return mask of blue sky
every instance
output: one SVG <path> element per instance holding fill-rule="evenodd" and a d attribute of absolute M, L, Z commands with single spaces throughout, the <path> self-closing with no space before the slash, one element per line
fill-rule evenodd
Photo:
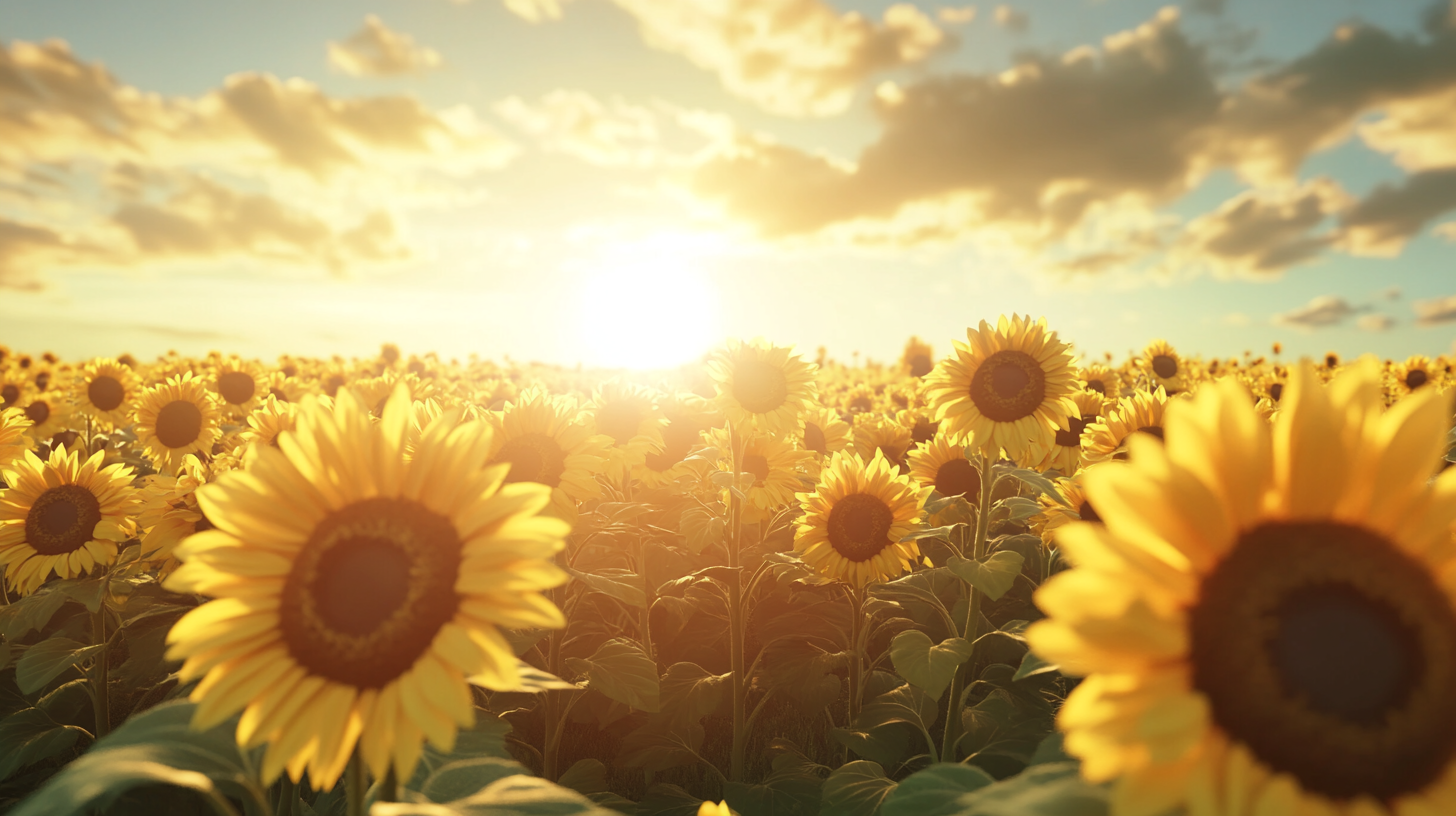
<path fill-rule="evenodd" d="M 915 333 L 943 351 L 971 325 L 1009 311 L 1042 315 L 1082 350 L 1120 354 L 1162 336 L 1187 353 L 1235 354 L 1281 341 L 1289 354 L 1448 354 L 1456 332 L 1456 190 L 1371 202 L 1380 185 L 1399 193 L 1419 175 L 1443 184 L 1456 152 L 1456 130 L 1441 131 L 1456 87 L 1456 23 L 1428 24 L 1433 6 L 1415 2 L 1203 2 L 1167 15 L 1161 3 L 1118 0 L 977 4 L 972 20 L 923 2 L 913 14 L 880 1 L 744 0 L 742 19 L 713 17 L 710 3 L 682 0 L 674 17 L 646 0 L 473 0 L 219 4 L 0 0 L 0 38 L 11 70 L 40 92 L 0 88 L 0 111 L 17 111 L 16 150 L 0 158 L 0 343 L 72 356 L 221 349 L 249 354 L 366 354 L 388 340 L 414 351 L 606 365 L 661 366 L 692 358 L 730 334 L 889 359 Z M 1379 38 L 1386 62 L 1408 52 L 1429 75 L 1347 94 L 1340 81 L 1383 72 L 1356 46 Z M 1143 80 L 1217 95 L 1208 109 L 1165 119 Z M 403 49 L 404 70 L 352 40 L 371 13 Z M 1319 81 L 1346 107 L 1336 122 L 1289 88 Z M 1150 179 L 1127 155 L 1127 141 L 1179 167 Z M 1087 103 L 1086 125 L 1020 104 L 1017 95 L 1053 105 Z M 379 63 L 361 75 L 328 56 L 330 41 Z M 1069 222 L 1054 217 L 1054 201 L 1070 189 L 1090 204 Z M 1173 148 L 1127 135 L 1140 116 L 1168 132 Z M 914 113 L 944 88 L 952 106 L 941 119 Z M 1092 169 L 1049 170 L 1075 151 Z M 1073 259 L 1117 258 L 1070 277 Z M 1126 104 L 1127 122 L 1104 122 L 1098 110 Z M 86 64 L 110 78 L 62 81 Z M 1033 129 L 1042 118 L 1073 124 L 1060 133 Z M 1027 64 L 1018 83 L 997 84 L 996 76 Z M 1256 164 L 1266 153 L 1284 158 L 1279 173 Z M 798 56 L 808 52 L 836 64 L 833 71 Z M 281 121 L 259 106 L 280 99 Z M 1062 56 L 1090 48 L 1082 64 Z M 55 38 L 67 52 L 38 50 Z"/>

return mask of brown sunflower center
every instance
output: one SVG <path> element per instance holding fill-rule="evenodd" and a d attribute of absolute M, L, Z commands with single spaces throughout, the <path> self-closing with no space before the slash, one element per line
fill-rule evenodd
<path fill-rule="evenodd" d="M 282 593 L 279 615 L 284 641 L 292 657 L 309 672 L 358 688 L 381 688 L 409 670 L 430 645 L 441 627 L 453 618 L 460 602 L 455 587 L 463 545 L 451 521 L 415 502 L 401 499 L 375 498 L 354 503 L 330 514 L 317 526 L 297 556 Z"/>
<path fill-rule="evenodd" d="M 1055 444 L 1062 447 L 1080 447 L 1082 432 L 1088 425 L 1096 421 L 1097 417 L 1076 416 L 1069 418 L 1069 430 L 1058 430 L 1055 435 Z"/>
<path fill-rule="evenodd" d="M 1129 454 L 1127 440 L 1135 434 L 1144 434 L 1162 441 L 1165 437 L 1164 429 L 1160 426 L 1144 426 L 1136 429 L 1123 438 L 1116 451 L 1113 455 L 1113 459 L 1120 461 L 1125 461 L 1129 458 Z"/>
<path fill-rule="evenodd" d="M 917 353 L 911 357 L 909 361 L 910 367 L 910 374 L 915 377 L 920 378 L 925 376 L 933 370 L 934 364 L 929 355 L 922 353 Z"/>
<path fill-rule="evenodd" d="M 35 551 L 43 555 L 64 555 L 77 550 L 93 539 L 95 527 L 102 519 L 100 505 L 94 494 L 86 488 L 76 484 L 65 484 L 48 489 L 35 500 L 27 515 L 25 524 L 26 540 Z"/>
<path fill-rule="evenodd" d="M 36 425 L 42 425 L 47 421 L 51 414 L 51 410 L 47 402 L 43 400 L 37 399 L 32 402 L 24 408 L 24 413 L 29 420 Z"/>
<path fill-rule="evenodd" d="M 345 385 L 346 381 L 342 375 L 334 374 L 325 379 L 325 393 L 331 397 L 335 397 L 339 389 Z"/>
<path fill-rule="evenodd" d="M 1106 394 L 1106 387 L 1103 381 L 1099 379 L 1093 379 L 1087 381 L 1085 384 L 1086 388 L 1100 394 Z"/>
<path fill-rule="evenodd" d="M 887 538 L 894 519 L 892 511 L 882 499 L 870 494 L 858 493 L 841 498 L 831 510 L 828 521 L 828 536 L 831 546 L 844 558 L 853 562 L 863 562 L 877 555 L 893 543 Z"/>
<path fill-rule="evenodd" d="M 920 417 L 916 422 L 911 431 L 912 442 L 917 445 L 927 442 L 934 438 L 938 430 L 939 424 Z"/>
<path fill-rule="evenodd" d="M 1165 354 L 1154 355 L 1151 362 L 1152 368 L 1156 375 L 1162 378 L 1166 379 L 1174 377 L 1178 372 L 1178 361 L 1173 356 Z"/>
<path fill-rule="evenodd" d="M 599 430 L 612 438 L 617 445 L 627 445 L 638 433 L 645 414 L 641 406 L 632 401 L 619 400 L 602 406 L 596 414 L 596 422 Z"/>
<path fill-rule="evenodd" d="M 558 486 L 565 471 L 566 454 L 555 440 L 543 434 L 529 433 L 507 440 L 495 458 L 493 462 L 509 462 L 511 466 L 505 481 L 509 483 L 522 482 L 534 482 L 553 487 Z"/>
<path fill-rule="evenodd" d="M 20 393 L 19 387 L 13 384 L 5 384 L 0 390 L 0 407 L 10 407 L 19 399 Z"/>
<path fill-rule="evenodd" d="M 226 402 L 233 405 L 242 405 L 252 398 L 256 391 L 256 384 L 252 376 L 242 371 L 230 371 L 219 376 L 218 383 L 218 390 Z"/>
<path fill-rule="evenodd" d="M 1102 522 L 1101 518 L 1089 502 L 1084 499 L 1078 507 L 1077 511 L 1080 519 L 1084 521 L 1093 522 Z"/>
<path fill-rule="evenodd" d="M 116 379 L 108 375 L 101 375 L 92 380 L 87 387 L 87 398 L 94 407 L 101 411 L 111 411 L 120 406 L 124 399 L 125 393 L 123 385 Z"/>
<path fill-rule="evenodd" d="M 979 497 L 981 486 L 979 472 L 969 460 L 963 457 L 949 460 L 938 467 L 934 479 L 935 490 L 943 496 L 964 496 L 974 498 Z"/>
<path fill-rule="evenodd" d="M 754 486 L 762 486 L 770 474 L 770 468 L 767 458 L 763 455 L 756 453 L 748 453 L 743 458 L 742 466 L 743 472 L 752 473 L 755 477 Z"/>
<path fill-rule="evenodd" d="M 864 413 L 872 410 L 874 406 L 874 402 L 870 396 L 862 394 L 852 398 L 847 405 L 852 413 Z"/>
<path fill-rule="evenodd" d="M 685 459 L 699 437 L 698 428 L 684 421 L 672 421 L 663 431 L 664 444 L 663 451 L 646 453 L 645 463 L 648 468 L 659 473 L 666 471 Z"/>
<path fill-rule="evenodd" d="M 201 411 L 196 404 L 188 400 L 174 400 L 161 408 L 157 415 L 155 430 L 156 437 L 166 448 L 177 449 L 187 447 L 195 443 L 201 434 L 203 418 Z"/>
<path fill-rule="evenodd" d="M 824 432 L 820 426 L 812 422 L 806 422 L 804 431 L 803 444 L 805 449 L 827 456 L 827 440 Z"/>
<path fill-rule="evenodd" d="M 1035 359 L 1026 353 L 1013 350 L 1004 350 L 991 355 L 977 369 L 970 386 L 970 397 L 982 414 L 995 422 L 1011 422 L 1032 415 L 1045 399 L 1045 374 Z"/>
<path fill-rule="evenodd" d="M 746 410 L 752 413 L 768 413 L 784 405 L 788 397 L 788 386 L 786 374 L 782 369 L 762 360 L 750 359 L 741 361 L 734 367 L 732 393 L 735 400 Z"/>
<path fill-rule="evenodd" d="M 1276 402 L 1281 400 L 1284 387 L 1283 383 L 1275 382 L 1269 386 L 1268 393 L 1271 399 Z"/>
<path fill-rule="evenodd" d="M 1421 369 L 1412 369 L 1407 374 L 1404 381 L 1407 388 L 1414 390 L 1426 384 L 1429 378 L 1427 372 Z"/>
<path fill-rule="evenodd" d="M 1385 801 L 1423 789 L 1438 779 L 1456 753 L 1456 629 L 1456 612 L 1430 572 L 1387 540 L 1363 528 L 1332 522 L 1282 522 L 1265 524 L 1243 534 L 1230 554 L 1202 582 L 1199 601 L 1189 615 L 1194 686 L 1208 697 L 1216 724 L 1276 772 L 1290 774 L 1307 790 L 1340 800 L 1366 796 Z"/>

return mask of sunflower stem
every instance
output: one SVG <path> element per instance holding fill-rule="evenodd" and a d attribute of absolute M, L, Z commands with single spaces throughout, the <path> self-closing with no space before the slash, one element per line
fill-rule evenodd
<path fill-rule="evenodd" d="M 378 792 L 376 796 L 376 801 L 383 802 L 394 802 L 398 801 L 398 779 L 392 762 L 380 783 Z"/>
<path fill-rule="evenodd" d="M 365 816 L 365 802 L 368 784 L 364 767 L 357 745 L 346 767 L 346 816 Z"/>
<path fill-rule="evenodd" d="M 109 681 L 109 657 L 108 640 L 106 634 L 105 606 L 104 601 L 92 615 L 93 640 L 100 647 L 92 677 L 94 692 L 95 738 L 99 740 L 109 732 L 110 715 L 108 689 Z"/>
<path fill-rule="evenodd" d="M 857 587 L 852 589 L 850 594 L 852 605 L 850 649 L 848 721 L 846 727 L 853 727 L 861 709 L 863 689 L 862 666 L 862 653 L 860 641 L 864 628 L 863 611 L 865 596 L 865 587 Z"/>
<path fill-rule="evenodd" d="M 285 773 L 280 777 L 278 799 L 275 811 L 276 816 L 293 816 L 294 808 L 294 801 L 298 798 L 295 784 L 289 775 Z"/>
<path fill-rule="evenodd" d="M 968 600 L 966 619 L 958 634 L 972 644 L 971 654 L 954 675 L 947 704 L 946 719 L 939 756 L 942 762 L 957 762 L 955 749 L 961 735 L 960 707 L 964 689 L 975 662 L 974 646 L 980 617 L 981 593 L 974 588 L 962 582 Z M 994 484 L 991 471 L 993 463 L 989 456 L 981 455 L 979 459 L 980 479 L 980 494 L 978 499 L 975 536 L 971 543 L 970 559 L 977 560 L 984 556 L 989 528 L 990 505 Z"/>
<path fill-rule="evenodd" d="M 742 581 L 736 570 L 740 569 L 740 557 L 742 530 L 742 505 L 736 491 L 730 490 L 730 508 L 732 535 L 728 543 L 729 567 L 736 571 L 729 582 L 731 688 L 733 712 L 733 730 L 731 747 L 729 780 L 733 782 L 743 782 L 746 741 L 744 656 L 744 627 L 742 603 Z M 731 443 L 735 478 L 740 469 L 745 446 L 736 438 Z M 729 425 L 731 437 L 740 436 Z"/>
<path fill-rule="evenodd" d="M 561 704 L 562 695 L 568 692 L 560 690 L 548 690 L 543 692 L 544 716 L 544 737 L 542 766 L 542 777 L 554 783 L 558 775 L 558 747 L 559 735 L 558 720 L 564 717 Z M 554 676 L 561 677 L 561 648 L 565 632 L 564 628 L 551 630 L 548 636 L 548 649 L 547 670 Z M 566 586 L 551 589 L 551 600 L 561 609 L 565 609 Z M 564 552 L 556 554 L 558 565 L 563 565 L 566 561 Z"/>

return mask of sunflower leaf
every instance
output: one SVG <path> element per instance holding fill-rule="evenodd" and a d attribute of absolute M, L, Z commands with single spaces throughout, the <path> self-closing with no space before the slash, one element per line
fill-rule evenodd
<path fill-rule="evenodd" d="M 947 563 L 951 571 L 992 600 L 998 600 L 1008 592 L 1021 572 L 1024 561 L 1022 554 L 1012 551 L 998 551 L 976 562 L 959 556 L 952 556 Z"/>
<path fill-rule="evenodd" d="M 576 579 L 594 591 L 607 595 L 630 606 L 645 608 L 647 603 L 642 576 L 622 570 L 611 570 L 609 574 L 596 574 L 579 571 L 568 566 L 564 569 Z"/>
<path fill-rule="evenodd" d="M 580 688 L 578 684 L 571 683 L 518 659 L 518 672 L 520 676 L 520 686 L 515 691 L 534 693 L 549 690 L 567 690 Z"/>
<path fill-rule="evenodd" d="M 1017 496 L 1001 499 L 996 505 L 996 510 L 1005 510 L 1010 520 L 1020 520 L 1033 517 L 1040 514 L 1042 510 L 1040 503 L 1033 499 Z"/>
<path fill-rule="evenodd" d="M 1052 481 L 1043 474 L 1033 470 L 1020 468 L 1005 468 L 998 466 L 996 470 L 997 480 L 1005 476 L 1010 476 L 1035 489 L 1040 493 L 1055 497 L 1058 493 Z"/>
<path fill-rule="evenodd" d="M 886 797 L 880 808 L 880 816 L 951 816 L 970 812 L 958 807 L 958 800 L 964 795 L 992 784 L 994 780 L 982 770 L 971 766 L 948 762 L 931 765 L 903 779 Z"/>
<path fill-rule="evenodd" d="M 39 690 L 67 670 L 85 661 L 100 651 L 101 645 L 87 645 L 64 637 L 53 637 L 27 649 L 16 663 L 16 682 L 22 693 L 29 694 Z"/>
<path fill-rule="evenodd" d="M 724 699 L 731 673 L 716 675 L 710 673 L 695 663 L 679 662 L 669 666 L 661 681 L 662 707 L 674 720 L 684 722 L 697 722 L 717 710 Z"/>
<path fill-rule="evenodd" d="M 1013 681 L 1017 681 L 1059 670 L 1059 666 L 1045 660 L 1029 649 L 1022 660 L 1020 665 L 1013 676 Z"/>
<path fill-rule="evenodd" d="M 39 708 L 26 708 L 10 715 L 0 722 L 0 780 L 6 779 L 25 766 L 54 756 L 70 748 L 80 735 L 88 733 L 82 728 L 57 723 L 46 711 Z"/>
<path fill-rule="evenodd" d="M 8 641 L 14 641 L 27 635 L 30 631 L 43 629 L 69 598 L 65 593 L 55 590 L 53 585 L 0 607 L 0 633 Z"/>
<path fill-rule="evenodd" d="M 586 676 L 588 685 L 611 699 L 645 712 L 655 713 L 661 710 L 660 685 L 655 661 L 648 657 L 641 646 L 634 641 L 622 638 L 614 638 L 603 643 L 589 659 L 567 658 L 566 665 L 573 671 Z"/>
<path fill-rule="evenodd" d="M 617 812 L 599 807 L 589 799 L 573 790 L 536 777 L 518 774 L 498 779 L 467 797 L 443 804 L 421 803 L 375 803 L 370 810 L 372 816 L 508 816 L 516 814 L 535 814 L 541 816 L 618 816 Z"/>
<path fill-rule="evenodd" d="M 912 541 L 930 538 L 939 538 L 948 539 L 957 528 L 966 525 L 960 524 L 952 524 L 952 525 L 930 528 L 923 528 L 915 530 L 900 539 L 901 542 Z"/>
<path fill-rule="evenodd" d="M 855 760 L 835 769 L 824 783 L 821 794 L 820 815 L 825 816 L 875 816 L 879 811 L 882 803 L 896 787 L 896 783 L 885 775 L 882 767 L 876 762 L 864 760 Z"/>
<path fill-rule="evenodd" d="M 916 629 L 901 632 L 894 637 L 890 647 L 890 656 L 895 669 L 905 680 L 927 692 L 933 700 L 938 700 L 953 678 L 957 668 L 972 656 L 972 645 L 960 637 L 947 639 L 936 645 L 927 634 Z"/>

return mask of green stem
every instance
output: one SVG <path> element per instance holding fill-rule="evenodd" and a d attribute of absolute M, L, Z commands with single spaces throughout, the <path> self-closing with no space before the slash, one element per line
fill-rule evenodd
<path fill-rule="evenodd" d="M 364 766 L 357 747 L 349 761 L 346 771 L 346 816 L 365 816 L 365 800 L 368 785 Z"/>
<path fill-rule="evenodd" d="M 276 816 L 293 816 L 295 800 L 298 798 L 295 784 L 289 775 L 286 773 L 281 776 L 279 783 L 279 793 L 277 805 L 275 811 Z"/>
<path fill-rule="evenodd" d="M 746 690 L 744 643 L 744 630 L 741 577 L 735 572 L 729 582 L 731 692 L 732 696 L 733 724 L 729 780 L 735 782 L 743 782 L 746 742 L 745 695 Z M 733 531 L 728 546 L 729 568 L 739 569 L 742 532 L 742 510 L 740 498 L 730 489 L 730 514 Z M 732 445 L 735 480 L 741 466 L 743 446 L 735 440 Z M 737 436 L 736 432 L 730 430 L 730 436 Z"/>
<path fill-rule="evenodd" d="M 964 591 L 968 593 L 967 613 L 965 621 L 957 633 L 972 644 L 972 653 L 957 671 L 953 679 L 947 706 L 946 719 L 939 756 L 942 761 L 955 762 L 955 747 L 961 735 L 960 710 L 961 698 L 968 678 L 975 662 L 974 647 L 980 615 L 981 593 L 966 584 Z M 977 509 L 976 530 L 971 546 L 970 558 L 977 560 L 984 557 L 989 526 L 991 498 L 994 487 L 993 464 L 990 457 L 980 456 L 979 460 L 981 487 Z"/>
<path fill-rule="evenodd" d="M 849 682 L 849 703 L 847 727 L 852 727 L 856 721 L 862 705 L 863 684 L 862 669 L 862 651 L 860 641 L 864 626 L 863 611 L 865 590 L 862 586 L 851 590 L 852 614 L 851 624 Z"/>
<path fill-rule="evenodd" d="M 559 736 L 558 720 L 564 718 L 561 703 L 565 690 L 548 690 L 543 692 L 544 716 L 543 728 L 544 733 L 542 777 L 554 783 L 559 775 L 558 760 Z M 566 629 L 550 630 L 548 637 L 549 643 L 547 665 L 547 671 L 557 677 L 561 677 L 561 649 Z M 552 601 L 564 609 L 566 587 L 556 587 L 551 590 Z M 564 562 L 563 554 L 557 553 L 558 562 Z"/>
<path fill-rule="evenodd" d="M 376 801 L 383 802 L 394 802 L 398 801 L 398 782 L 396 773 L 392 762 L 380 783 L 379 790 L 376 797 Z"/>
<path fill-rule="evenodd" d="M 109 651 L 106 633 L 105 606 L 103 602 L 92 616 L 93 639 L 100 647 L 92 677 L 95 703 L 94 707 L 96 728 L 95 737 L 99 740 L 109 733 L 110 714 L 108 689 L 109 681 Z"/>
<path fill-rule="evenodd" d="M 655 652 L 650 625 L 650 615 L 652 606 L 654 602 L 654 590 L 648 577 L 645 551 L 646 543 L 645 539 L 639 539 L 638 558 L 638 567 L 641 573 L 645 602 L 640 613 L 640 620 L 641 644 L 648 658 L 655 660 Z"/>

